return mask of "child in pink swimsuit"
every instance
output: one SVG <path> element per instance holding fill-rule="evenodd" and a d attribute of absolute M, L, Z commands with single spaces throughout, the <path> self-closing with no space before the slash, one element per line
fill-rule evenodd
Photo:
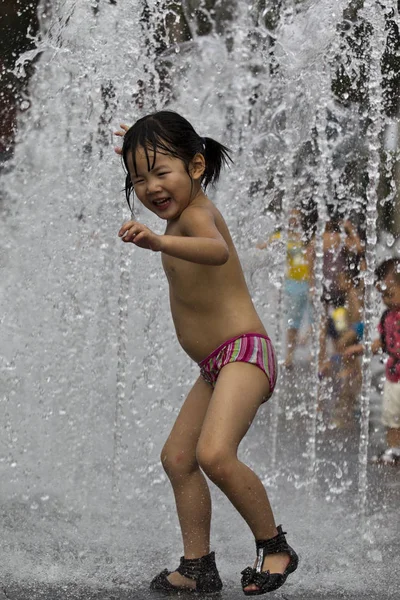
<path fill-rule="evenodd" d="M 200 375 L 187 396 L 161 454 L 162 464 L 172 484 L 182 534 L 184 554 L 177 569 L 163 571 L 152 580 L 151 589 L 172 592 L 190 590 L 205 593 L 218 592 L 222 585 L 210 543 L 211 499 L 206 476 L 218 486 L 242 516 L 256 539 L 256 563 L 242 572 L 242 585 L 245 595 L 257 595 L 277 589 L 297 567 L 298 557 L 288 544 L 281 526 L 276 526 L 265 489 L 257 475 L 237 458 L 237 450 L 261 404 L 271 396 L 276 382 L 276 360 L 272 344 L 253 304 L 229 230 L 221 214 L 205 193 L 207 185 L 217 181 L 221 169 L 230 159 L 227 148 L 211 138 L 200 137 L 188 121 L 174 112 L 162 111 L 143 117 L 130 128 L 123 125 L 117 135 L 123 137 L 123 148 L 116 150 L 123 158 L 126 169 L 126 194 L 129 206 L 133 196 L 165 223 L 165 234 L 159 235 L 133 219 L 123 225 L 119 233 L 122 241 L 148 251 L 159 252 L 168 281 L 171 311 L 178 339 L 183 349 L 200 367 Z"/>
<path fill-rule="evenodd" d="M 382 422 L 386 429 L 386 449 L 373 458 L 372 461 L 383 465 L 393 465 L 400 466 L 400 259 L 396 258 L 386 260 L 378 266 L 375 272 L 377 289 L 381 294 L 382 300 L 386 308 L 381 317 L 378 328 L 379 336 L 372 344 L 372 353 L 375 354 L 381 351 L 388 355 L 386 366 L 386 378 L 384 386 L 382 414 Z M 349 355 L 363 354 L 364 349 L 362 344 L 350 346 L 345 352 Z"/>

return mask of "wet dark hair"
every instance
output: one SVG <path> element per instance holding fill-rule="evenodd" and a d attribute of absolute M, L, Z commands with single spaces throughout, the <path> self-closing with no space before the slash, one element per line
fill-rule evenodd
<path fill-rule="evenodd" d="M 340 226 L 341 222 L 339 217 L 335 215 L 336 216 L 332 216 L 326 223 L 326 227 L 325 225 L 326 232 L 333 233 L 337 233 L 341 231 Z"/>
<path fill-rule="evenodd" d="M 376 283 L 383 281 L 389 274 L 393 273 L 396 282 L 400 284 L 400 258 L 393 258 L 386 260 L 378 266 L 375 270 L 375 277 Z"/>
<path fill-rule="evenodd" d="M 132 153 L 134 169 L 136 170 L 136 163 L 135 156 L 137 148 L 142 147 L 145 153 L 149 171 L 153 168 L 157 151 L 168 154 L 183 161 L 189 174 L 189 163 L 198 152 L 205 157 L 205 170 L 201 180 L 204 191 L 209 184 L 213 184 L 217 182 L 222 167 L 232 161 L 228 148 L 211 138 L 199 136 L 191 124 L 176 112 L 164 110 L 147 115 L 136 122 L 125 134 L 123 140 L 122 155 L 127 174 L 125 182 L 125 193 L 129 208 L 131 209 L 130 198 L 133 192 L 133 186 L 128 169 L 127 160 L 128 153 Z M 155 154 L 151 162 L 149 155 L 149 151 Z"/>

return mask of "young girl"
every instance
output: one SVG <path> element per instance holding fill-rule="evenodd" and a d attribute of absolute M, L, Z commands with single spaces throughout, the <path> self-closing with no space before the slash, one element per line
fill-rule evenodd
<path fill-rule="evenodd" d="M 122 241 L 160 254 L 169 285 L 171 311 L 178 339 L 185 352 L 199 365 L 200 375 L 186 398 L 161 454 L 162 464 L 172 484 L 183 541 L 184 554 L 177 569 L 172 572 L 165 570 L 153 579 L 150 587 L 155 590 L 171 591 L 194 590 L 198 592 L 217 592 L 223 587 L 210 544 L 211 499 L 205 475 L 219 487 L 246 521 L 256 540 L 257 559 L 254 568 L 249 567 L 242 572 L 242 584 L 245 595 L 257 595 L 277 589 L 297 567 L 299 557 L 287 543 L 281 526 L 276 526 L 265 489 L 256 474 L 238 459 L 237 452 L 240 443 L 250 426 L 260 405 L 271 396 L 276 382 L 276 360 L 271 342 L 253 305 L 230 234 L 221 214 L 205 194 L 206 185 L 217 181 L 222 167 L 229 159 L 228 150 L 213 139 L 200 137 L 188 121 L 174 112 L 162 111 L 141 118 L 129 130 L 125 125 L 117 134 L 123 137 L 122 155 L 127 172 L 126 193 L 128 203 L 133 192 L 143 205 L 166 223 L 165 234 L 158 235 L 141 223 L 131 219 L 118 231 Z"/>

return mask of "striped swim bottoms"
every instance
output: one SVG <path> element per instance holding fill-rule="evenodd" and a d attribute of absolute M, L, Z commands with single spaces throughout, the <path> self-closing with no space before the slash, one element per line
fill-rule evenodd
<path fill-rule="evenodd" d="M 233 338 L 222 344 L 207 357 L 199 363 L 200 373 L 204 380 L 214 388 L 220 371 L 222 367 L 230 363 L 237 362 L 245 362 L 259 367 L 265 374 L 269 380 L 270 388 L 269 398 L 275 387 L 277 376 L 277 362 L 275 352 L 271 341 L 269 337 L 258 333 L 248 333 Z"/>

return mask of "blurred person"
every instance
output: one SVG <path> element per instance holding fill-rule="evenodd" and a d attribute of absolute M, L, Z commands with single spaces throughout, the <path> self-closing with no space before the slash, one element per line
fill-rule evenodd
<path fill-rule="evenodd" d="M 375 272 L 376 286 L 381 295 L 382 300 L 386 308 L 381 317 L 378 327 L 379 336 L 372 344 L 372 354 L 382 352 L 388 355 L 385 372 L 386 377 L 384 387 L 382 410 L 382 422 L 386 429 L 386 449 L 372 459 L 376 463 L 386 465 L 400 465 L 400 259 L 389 259 L 380 264 Z M 363 344 L 357 344 L 349 347 L 345 350 L 345 355 L 351 357 L 358 356 L 364 352 Z"/>
<path fill-rule="evenodd" d="M 326 224 L 323 240 L 323 290 L 322 297 L 323 311 L 320 335 L 319 373 L 321 379 L 328 378 L 332 381 L 336 396 L 333 421 L 338 426 L 351 425 L 355 402 L 361 387 L 361 367 L 359 358 L 355 356 L 343 355 L 346 348 L 362 339 L 364 327 L 362 322 L 364 289 L 362 273 L 365 269 L 365 264 L 363 244 L 356 228 L 350 220 L 343 221 L 333 216 Z M 328 340 L 332 340 L 333 354 L 329 357 L 327 350 Z"/>
<path fill-rule="evenodd" d="M 293 367 L 294 355 L 299 342 L 299 332 L 302 324 L 309 316 L 310 272 L 309 259 L 309 251 L 302 225 L 302 214 L 298 208 L 294 208 L 290 211 L 288 223 L 286 265 L 284 290 L 285 296 L 285 314 L 287 326 L 287 341 L 285 367 L 289 369 Z M 258 245 L 258 249 L 264 249 L 272 242 L 281 238 L 281 232 L 279 231 L 272 235 L 269 241 Z"/>

